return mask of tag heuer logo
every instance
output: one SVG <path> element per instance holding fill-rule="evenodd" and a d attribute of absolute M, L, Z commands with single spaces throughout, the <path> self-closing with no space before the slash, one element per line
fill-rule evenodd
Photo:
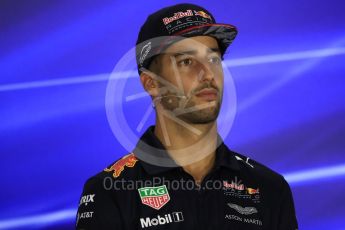
<path fill-rule="evenodd" d="M 164 206 L 170 199 L 170 198 L 166 185 L 161 185 L 163 186 L 153 187 L 145 187 L 138 189 L 139 193 L 142 203 L 151 207 L 157 210 L 158 210 Z"/>

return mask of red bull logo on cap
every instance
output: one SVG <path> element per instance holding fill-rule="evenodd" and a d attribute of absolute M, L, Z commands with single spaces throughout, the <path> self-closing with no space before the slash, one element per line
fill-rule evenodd
<path fill-rule="evenodd" d="M 105 172 L 113 172 L 113 177 L 115 178 L 119 177 L 122 172 L 125 168 L 125 166 L 128 167 L 134 167 L 136 163 L 138 160 L 133 153 L 132 153 L 123 157 L 114 164 L 109 168 L 104 169 Z"/>
<path fill-rule="evenodd" d="M 200 16 L 204 18 L 206 18 L 212 20 L 210 14 L 209 16 L 206 12 L 202 11 L 196 11 L 194 10 L 195 17 L 196 16 Z"/>
<path fill-rule="evenodd" d="M 173 13 L 175 14 L 171 17 L 166 17 L 162 19 L 164 24 L 165 25 L 166 25 L 172 22 L 185 17 L 193 16 L 192 10 L 188 10 L 184 12 L 179 12 Z"/>
<path fill-rule="evenodd" d="M 252 194 L 250 195 L 255 194 L 259 194 L 259 187 L 258 189 L 248 188 L 247 189 L 248 194 Z"/>

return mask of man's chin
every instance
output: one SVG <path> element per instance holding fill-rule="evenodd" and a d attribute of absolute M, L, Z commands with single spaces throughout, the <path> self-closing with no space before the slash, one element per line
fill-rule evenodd
<path fill-rule="evenodd" d="M 194 124 L 206 124 L 215 122 L 217 120 L 219 113 L 219 109 L 217 108 L 209 108 L 205 109 L 193 112 L 182 114 L 177 117 L 187 123 Z"/>
<path fill-rule="evenodd" d="M 207 119 L 203 119 L 193 120 L 189 123 L 194 124 L 208 124 L 213 123 L 215 122 L 217 118 L 205 118 Z"/>

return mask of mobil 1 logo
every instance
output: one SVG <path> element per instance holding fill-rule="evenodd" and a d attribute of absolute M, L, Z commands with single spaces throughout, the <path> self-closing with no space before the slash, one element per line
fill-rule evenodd
<path fill-rule="evenodd" d="M 184 221 L 183 215 L 182 212 L 173 212 L 168 214 L 162 215 L 157 215 L 156 217 L 152 218 L 148 217 L 144 218 L 140 218 L 140 220 L 141 228 L 145 228 L 155 226 L 165 225 L 167 224 L 180 222 Z"/>

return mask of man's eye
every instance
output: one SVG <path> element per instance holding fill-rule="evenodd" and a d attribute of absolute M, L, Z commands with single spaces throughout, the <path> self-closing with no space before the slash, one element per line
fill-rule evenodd
<path fill-rule="evenodd" d="M 220 64 L 222 60 L 220 57 L 211 57 L 210 59 L 209 57 L 209 62 L 212 63 L 216 64 Z"/>
<path fill-rule="evenodd" d="M 184 59 L 178 62 L 179 65 L 183 66 L 187 66 L 191 65 L 193 61 L 191 60 L 193 59 L 187 58 L 185 59 Z"/>

